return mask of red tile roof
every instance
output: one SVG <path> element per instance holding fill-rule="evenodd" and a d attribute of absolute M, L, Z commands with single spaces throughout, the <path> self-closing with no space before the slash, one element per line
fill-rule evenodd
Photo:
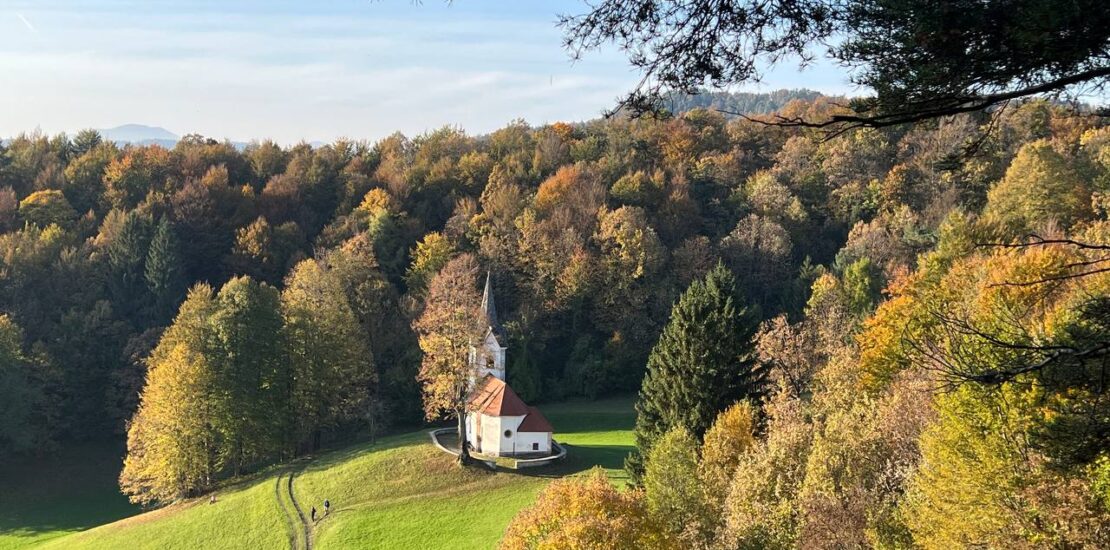
<path fill-rule="evenodd" d="M 527 415 L 516 430 L 519 432 L 553 432 L 554 430 L 549 422 L 536 407 L 529 406 Z"/>
<path fill-rule="evenodd" d="M 509 386 L 499 379 L 491 375 L 486 375 L 473 392 L 469 401 L 469 408 L 487 415 L 496 416 L 523 416 L 529 414 L 529 408 Z"/>

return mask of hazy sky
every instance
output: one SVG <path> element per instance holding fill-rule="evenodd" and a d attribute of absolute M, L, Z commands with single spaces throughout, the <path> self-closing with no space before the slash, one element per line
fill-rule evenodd
<path fill-rule="evenodd" d="M 214 137 L 235 139 L 270 138 L 286 143 L 337 138 L 376 139 L 398 130 L 413 135 L 447 124 L 460 126 L 472 134 L 488 132 L 518 117 L 534 123 L 593 119 L 634 83 L 637 76 L 617 51 L 607 51 L 573 64 L 561 45 L 561 31 L 555 25 L 557 14 L 584 11 L 582 1 L 458 0 L 450 5 L 434 0 L 418 5 L 406 0 L 178 0 L 0 1 L 0 137 L 38 128 L 49 133 L 132 123 L 162 126 L 178 134 L 195 132 Z M 793 65 L 774 71 L 756 91 L 805 86 L 832 94 L 853 91 L 835 67 L 820 65 L 799 73 Z"/>

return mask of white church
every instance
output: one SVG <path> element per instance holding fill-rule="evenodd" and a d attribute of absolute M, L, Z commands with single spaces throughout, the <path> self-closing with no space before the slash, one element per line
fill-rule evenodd
<path fill-rule="evenodd" d="M 483 455 L 499 457 L 546 456 L 551 454 L 553 428 L 539 410 L 526 404 L 506 382 L 506 347 L 502 345 L 506 338 L 497 320 L 490 276 L 488 272 L 482 299 L 482 309 L 490 324 L 480 344 L 470 347 L 470 361 L 475 375 L 466 418 L 467 439 L 472 451 Z"/>

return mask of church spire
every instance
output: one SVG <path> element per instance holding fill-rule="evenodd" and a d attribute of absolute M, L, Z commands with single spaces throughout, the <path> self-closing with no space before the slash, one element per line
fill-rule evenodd
<path fill-rule="evenodd" d="M 488 321 L 490 327 L 496 331 L 499 328 L 497 320 L 496 309 L 492 288 L 491 274 L 488 270 L 481 304 L 482 310 Z"/>

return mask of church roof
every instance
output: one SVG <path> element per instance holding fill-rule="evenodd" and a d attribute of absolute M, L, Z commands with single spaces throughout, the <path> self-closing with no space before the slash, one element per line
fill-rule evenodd
<path fill-rule="evenodd" d="M 554 428 L 536 407 L 528 406 L 528 413 L 517 429 L 518 432 L 553 432 Z"/>
<path fill-rule="evenodd" d="M 506 383 L 491 375 L 486 375 L 479 383 L 472 394 L 468 403 L 470 409 L 491 416 L 523 416 L 529 414 L 529 408 Z"/>
<path fill-rule="evenodd" d="M 500 337 L 503 333 L 498 321 L 495 302 L 492 287 L 492 281 L 491 274 L 488 270 L 483 292 L 481 304 L 481 309 L 487 320 L 489 325 L 489 331 Z"/>

